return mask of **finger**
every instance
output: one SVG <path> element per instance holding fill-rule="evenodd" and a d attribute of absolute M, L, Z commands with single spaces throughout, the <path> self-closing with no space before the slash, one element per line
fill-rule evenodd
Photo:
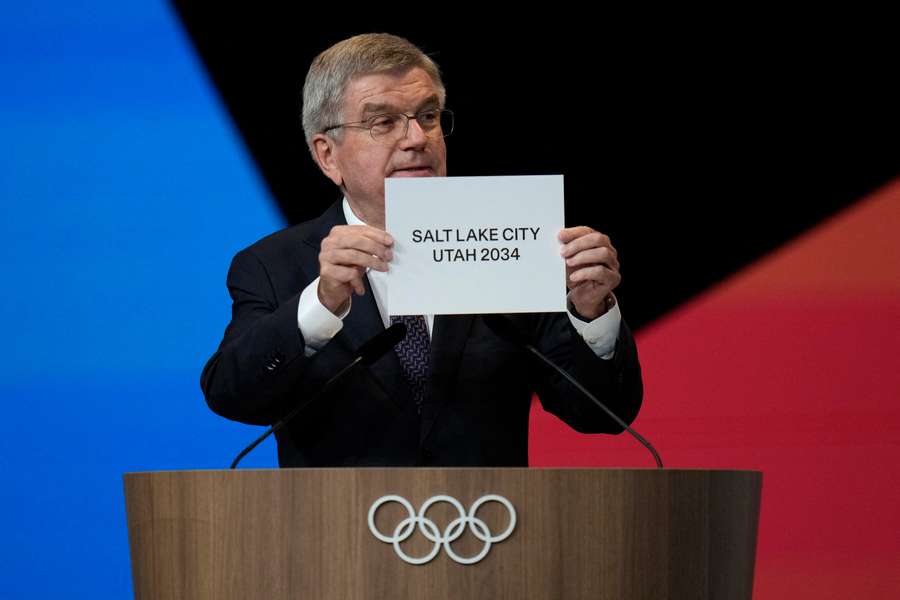
<path fill-rule="evenodd" d="M 357 268 L 338 265 L 328 264 L 323 267 L 320 271 L 320 285 L 330 288 L 336 287 L 341 288 L 349 287 L 351 291 L 362 297 L 365 293 L 365 286 L 362 278 L 366 272 Z"/>
<path fill-rule="evenodd" d="M 393 252 L 391 248 L 369 237 L 363 235 L 359 232 L 352 233 L 344 232 L 333 232 L 321 242 L 321 252 L 325 253 L 336 250 L 346 249 L 350 249 L 376 256 L 384 260 L 391 260 L 393 256 Z"/>
<path fill-rule="evenodd" d="M 584 236 L 591 234 L 598 234 L 603 237 L 600 238 L 605 240 L 605 244 L 612 250 L 613 254 L 617 256 L 617 251 L 612 245 L 608 237 L 601 233 L 589 227 L 583 226 L 579 226 L 561 230 L 557 236 L 559 240 L 565 244 Z"/>
<path fill-rule="evenodd" d="M 572 268 L 587 265 L 602 265 L 606 266 L 612 270 L 619 270 L 619 263 L 616 257 L 610 248 L 605 247 L 593 248 L 581 251 L 565 260 L 567 267 Z"/>
<path fill-rule="evenodd" d="M 351 284 L 356 295 L 360 296 L 364 296 L 365 292 L 365 286 L 362 277 L 364 276 L 364 272 L 357 271 L 357 277 L 351 280 Z"/>
<path fill-rule="evenodd" d="M 561 229 L 557 236 L 557 239 L 564 244 L 584 235 L 595 231 L 591 228 L 586 226 L 577 226 L 575 227 Z"/>
<path fill-rule="evenodd" d="M 320 268 L 320 277 L 323 283 L 327 285 L 347 285 L 352 286 L 354 278 L 361 280 L 361 276 L 358 268 L 326 263 Z"/>
<path fill-rule="evenodd" d="M 365 237 L 385 246 L 392 246 L 394 242 L 393 237 L 383 230 L 366 225 L 347 225 L 333 227 L 330 233 L 335 233 L 341 236 L 356 236 Z"/>
<path fill-rule="evenodd" d="M 611 247 L 611 242 L 607 236 L 599 232 L 592 231 L 563 245 L 560 249 L 560 254 L 567 258 L 575 254 L 580 251 L 597 247 Z"/>
<path fill-rule="evenodd" d="M 578 284 L 590 281 L 598 283 L 612 288 L 616 287 L 621 280 L 621 276 L 618 272 L 611 270 L 607 267 L 599 265 L 581 268 L 575 271 L 570 274 L 569 279 L 573 284 Z"/>
<path fill-rule="evenodd" d="M 335 249 L 323 251 L 320 255 L 320 262 L 351 267 L 355 267 L 364 269 L 369 268 L 385 272 L 388 270 L 388 263 L 380 258 L 368 253 L 353 249 Z"/>
<path fill-rule="evenodd" d="M 390 247 L 394 245 L 394 239 L 390 234 L 382 230 L 373 227 L 365 226 L 363 233 L 365 236 L 370 238 L 385 246 Z"/>

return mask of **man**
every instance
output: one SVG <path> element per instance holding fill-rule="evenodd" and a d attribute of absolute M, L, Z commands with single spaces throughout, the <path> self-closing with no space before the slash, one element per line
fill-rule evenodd
<path fill-rule="evenodd" d="M 367 34 L 344 40 L 319 55 L 312 63 L 304 87 L 303 123 L 307 142 L 318 167 L 340 188 L 345 197 L 315 220 L 275 233 L 235 255 L 227 278 L 234 311 L 220 347 L 205 366 L 200 382 L 210 408 L 225 417 L 252 424 L 271 424 L 317 390 L 352 358 L 359 346 L 392 322 L 386 313 L 384 273 L 390 268 L 393 239 L 384 229 L 384 177 L 446 176 L 446 136 L 452 126 L 452 115 L 444 109 L 445 91 L 436 65 L 408 40 L 385 34 Z M 478 315 L 429 315 L 409 320 L 409 334 L 396 348 L 368 368 L 357 368 L 276 435 L 281 466 L 378 465 L 526 465 L 530 396 L 536 391 L 544 407 L 579 431 L 619 433 L 620 428 L 562 378 L 535 363 L 528 353 L 496 336 Z M 561 259 L 566 261 L 570 314 L 530 314 L 511 317 L 536 346 L 570 371 L 628 423 L 634 419 L 641 404 L 642 382 L 634 342 L 611 292 L 621 281 L 616 253 L 607 237 L 584 226 L 560 231 Z"/>

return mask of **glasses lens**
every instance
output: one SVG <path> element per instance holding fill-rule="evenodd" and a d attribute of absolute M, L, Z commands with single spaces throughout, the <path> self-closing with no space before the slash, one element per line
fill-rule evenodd
<path fill-rule="evenodd" d="M 373 139 L 382 144 L 392 144 L 407 135 L 409 126 L 409 117 L 404 114 L 387 114 L 374 117 L 368 120 L 368 128 Z M 424 133 L 431 135 L 440 134 L 445 137 L 452 133 L 454 125 L 453 112 L 440 109 L 422 111 L 416 115 L 416 121 Z"/>
<path fill-rule="evenodd" d="M 454 117 L 452 112 L 448 110 L 442 110 L 440 116 L 440 125 L 443 137 L 447 137 L 453 132 L 454 126 Z"/>
<path fill-rule="evenodd" d="M 368 124 L 372 137 L 377 140 L 389 142 L 394 141 L 403 135 L 405 129 L 406 121 L 404 115 L 384 114 L 370 118 Z"/>

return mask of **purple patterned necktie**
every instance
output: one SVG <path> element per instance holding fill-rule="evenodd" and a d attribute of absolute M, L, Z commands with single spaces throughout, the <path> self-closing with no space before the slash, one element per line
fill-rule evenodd
<path fill-rule="evenodd" d="M 426 399 L 428 379 L 430 371 L 430 340 L 427 329 L 425 318 L 420 315 L 408 315 L 404 316 L 391 316 L 391 323 L 402 322 L 407 328 L 407 335 L 394 347 L 399 359 L 404 377 L 410 386 L 417 408 L 418 413 L 421 414 L 422 406 Z"/>

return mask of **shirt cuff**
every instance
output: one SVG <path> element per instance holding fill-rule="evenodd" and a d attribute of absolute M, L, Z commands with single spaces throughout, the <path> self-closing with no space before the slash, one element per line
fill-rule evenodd
<path fill-rule="evenodd" d="M 297 316 L 298 326 L 305 343 L 304 350 L 305 357 L 310 357 L 323 348 L 343 327 L 342 319 L 350 313 L 350 305 L 349 301 L 347 308 L 340 316 L 336 316 L 319 301 L 318 294 L 318 288 L 319 278 L 317 277 L 304 289 L 299 298 Z"/>
<path fill-rule="evenodd" d="M 616 341 L 618 337 L 621 320 L 621 315 L 618 300 L 610 310 L 591 321 L 583 321 L 573 314 L 574 309 L 569 299 L 568 316 L 573 326 L 596 355 L 604 360 L 610 360 L 614 357 Z"/>

